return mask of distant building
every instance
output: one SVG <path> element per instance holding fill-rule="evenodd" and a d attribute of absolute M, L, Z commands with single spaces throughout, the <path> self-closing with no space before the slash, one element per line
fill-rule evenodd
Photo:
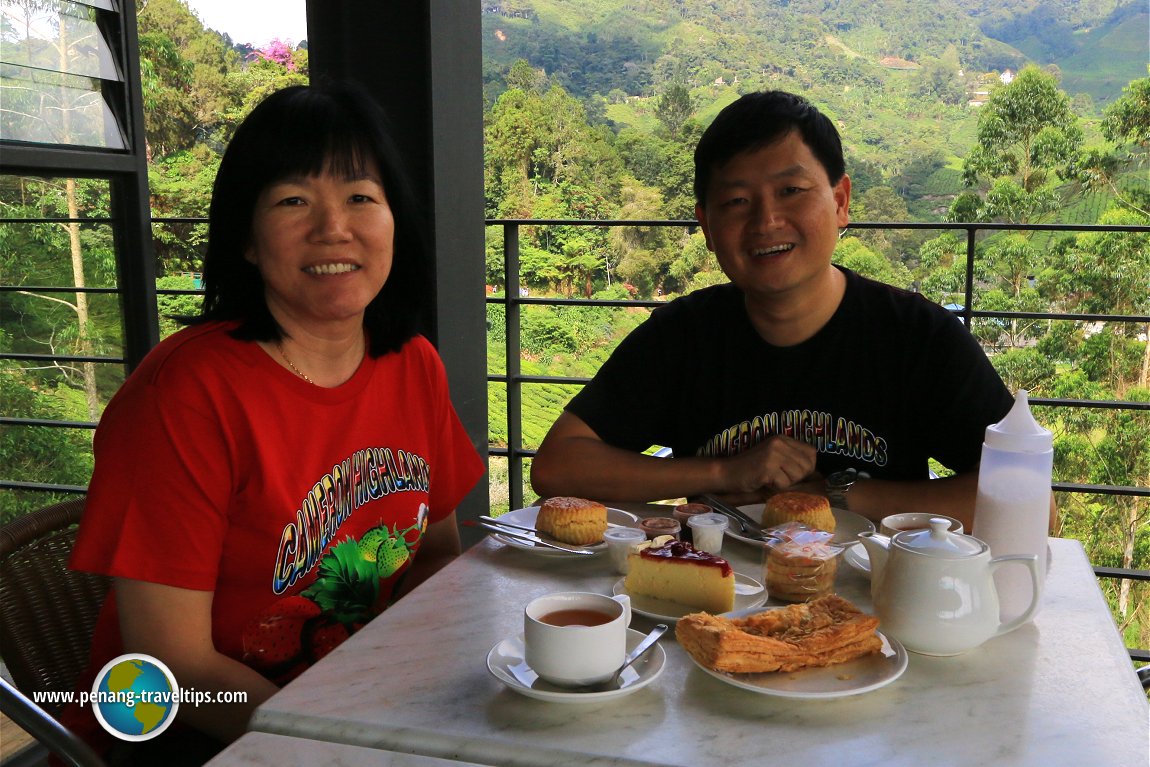
<path fill-rule="evenodd" d="M 999 76 L 1000 81 L 1004 84 L 1008 84 L 1012 82 L 1015 76 L 1013 72 L 1009 69 L 1005 69 Z"/>

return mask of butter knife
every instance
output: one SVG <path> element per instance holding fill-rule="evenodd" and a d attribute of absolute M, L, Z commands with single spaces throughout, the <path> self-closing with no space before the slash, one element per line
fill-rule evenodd
<path fill-rule="evenodd" d="M 595 555 L 597 552 L 586 549 L 577 549 L 547 542 L 531 535 L 514 532 L 507 526 L 485 522 L 479 522 L 478 525 L 490 531 L 497 533 L 506 537 L 531 543 L 537 546 L 554 549 L 572 554 L 583 555 Z"/>

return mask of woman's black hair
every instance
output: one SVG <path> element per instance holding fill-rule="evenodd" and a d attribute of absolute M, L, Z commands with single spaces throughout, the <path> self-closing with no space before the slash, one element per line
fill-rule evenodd
<path fill-rule="evenodd" d="M 740 153 L 756 150 L 781 139 L 793 131 L 798 131 L 803 141 L 823 166 L 833 186 L 845 175 L 845 164 L 840 136 L 833 123 L 803 96 L 781 91 L 764 91 L 746 94 L 722 110 L 704 132 L 697 145 L 694 156 L 695 168 L 694 191 L 698 205 L 704 205 L 712 172 Z"/>
<path fill-rule="evenodd" d="M 203 268 L 205 297 L 200 315 L 186 320 L 191 325 L 220 319 L 240 322 L 232 335 L 248 341 L 278 341 L 285 335 L 266 305 L 264 281 L 257 267 L 244 257 L 250 245 L 254 211 L 258 196 L 271 184 L 290 177 L 318 175 L 326 171 L 354 177 L 377 167 L 395 223 L 392 269 L 383 287 L 365 310 L 364 324 L 369 341 L 368 353 L 375 357 L 397 349 L 424 326 L 429 272 L 425 230 L 382 109 L 361 87 L 348 83 L 289 87 L 267 96 L 239 125 L 224 154 L 214 183 L 209 215 L 209 239 Z"/>

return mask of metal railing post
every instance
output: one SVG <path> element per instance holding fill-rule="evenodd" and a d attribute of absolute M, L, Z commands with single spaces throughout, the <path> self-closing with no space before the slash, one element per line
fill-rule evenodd
<path fill-rule="evenodd" d="M 523 471 L 521 371 L 520 360 L 520 330 L 519 225 L 507 222 L 504 226 L 505 336 L 505 364 L 507 379 L 506 387 L 508 444 L 507 449 L 508 470 L 509 510 L 523 508 Z"/>

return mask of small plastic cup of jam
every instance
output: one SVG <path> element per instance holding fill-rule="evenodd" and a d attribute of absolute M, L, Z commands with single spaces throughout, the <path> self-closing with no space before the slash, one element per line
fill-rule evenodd
<path fill-rule="evenodd" d="M 670 535 L 678 539 L 681 529 L 681 525 L 679 521 L 670 517 L 654 517 L 641 520 L 640 527 L 645 533 L 648 539 L 651 540 L 661 535 Z"/>
<path fill-rule="evenodd" d="M 676 506 L 673 512 L 673 518 L 679 521 L 681 525 L 680 539 L 685 541 L 693 543 L 693 533 L 690 527 L 689 522 L 690 518 L 697 515 L 713 513 L 714 510 L 708 505 L 700 503 L 685 503 Z"/>

